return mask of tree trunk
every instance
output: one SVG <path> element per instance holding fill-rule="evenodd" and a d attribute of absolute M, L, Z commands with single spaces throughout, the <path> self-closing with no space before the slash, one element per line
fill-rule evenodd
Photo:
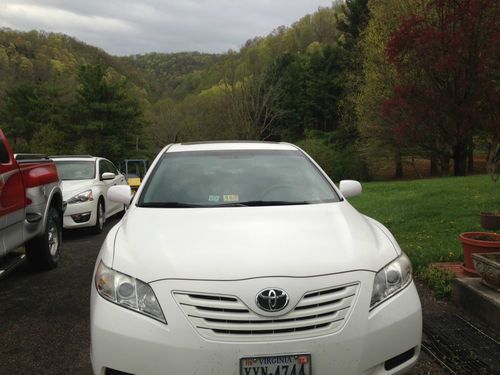
<path fill-rule="evenodd" d="M 450 160 L 449 156 L 444 156 L 444 155 L 440 157 L 440 162 L 441 172 L 442 176 L 448 176 L 450 172 Z"/>
<path fill-rule="evenodd" d="M 469 145 L 468 149 L 467 162 L 467 172 L 470 174 L 474 172 L 474 146 L 472 142 Z"/>
<path fill-rule="evenodd" d="M 439 174 L 438 163 L 437 159 L 435 155 L 431 155 L 430 162 L 430 175 L 433 176 L 438 176 Z"/>
<path fill-rule="evenodd" d="M 398 149 L 397 149 L 394 156 L 395 158 L 395 176 L 396 178 L 400 178 L 404 176 L 403 168 L 401 151 Z"/>
<path fill-rule="evenodd" d="M 454 172 L 455 177 L 456 176 L 466 176 L 467 149 L 464 145 L 464 144 L 459 143 L 453 147 Z"/>
<path fill-rule="evenodd" d="M 420 178 L 421 180 L 422 176 L 417 167 L 414 155 L 411 156 L 412 165 L 414 169 L 415 173 L 418 177 L 419 178 Z"/>

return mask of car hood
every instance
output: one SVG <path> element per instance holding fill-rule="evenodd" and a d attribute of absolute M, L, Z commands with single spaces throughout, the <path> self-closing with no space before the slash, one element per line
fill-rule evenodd
<path fill-rule="evenodd" d="M 93 180 L 65 180 L 61 182 L 61 187 L 63 194 L 63 199 L 67 200 L 75 195 L 90 189 L 93 185 Z"/>
<path fill-rule="evenodd" d="M 383 231 L 375 221 L 360 214 L 347 202 L 293 206 L 205 208 L 172 209 L 132 207 L 121 221 L 114 243 L 114 256 L 112 268 L 148 282 L 164 279 L 236 280 L 249 278 L 279 276 L 302 277 L 361 270 L 377 271 L 397 256 L 399 248 Z"/>

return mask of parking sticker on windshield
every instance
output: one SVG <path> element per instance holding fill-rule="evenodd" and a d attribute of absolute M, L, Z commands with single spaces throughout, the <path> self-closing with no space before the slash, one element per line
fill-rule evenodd
<path fill-rule="evenodd" d="M 239 195 L 235 194 L 231 194 L 233 195 L 223 195 L 223 201 L 226 202 L 238 202 L 239 200 Z"/>
<path fill-rule="evenodd" d="M 209 195 L 208 201 L 211 202 L 219 202 L 220 198 L 220 196 L 218 195 Z"/>

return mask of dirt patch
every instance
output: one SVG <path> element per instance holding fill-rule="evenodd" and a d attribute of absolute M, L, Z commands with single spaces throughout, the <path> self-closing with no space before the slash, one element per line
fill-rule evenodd
<path fill-rule="evenodd" d="M 403 165 L 403 177 L 397 179 L 408 179 L 427 178 L 431 177 L 430 168 L 431 164 L 429 159 L 420 158 L 416 158 L 413 160 L 409 157 L 403 159 L 402 163 Z M 395 165 L 393 160 L 389 159 L 380 159 L 378 160 L 372 160 L 369 164 L 369 169 L 374 179 L 390 180 L 395 178 Z M 474 155 L 474 172 L 471 174 L 482 174 L 486 173 L 486 155 Z M 450 161 L 450 172 L 453 172 L 453 161 Z"/>

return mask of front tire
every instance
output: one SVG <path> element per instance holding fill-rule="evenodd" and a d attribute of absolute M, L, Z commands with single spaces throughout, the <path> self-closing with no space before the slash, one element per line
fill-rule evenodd
<path fill-rule="evenodd" d="M 26 243 L 26 256 L 30 267 L 35 270 L 49 270 L 57 267 L 61 256 L 62 232 L 62 224 L 59 212 L 54 207 L 50 207 L 49 210 L 46 225 L 43 234 L 34 238 Z"/>
<path fill-rule="evenodd" d="M 94 234 L 98 234 L 102 233 L 104 227 L 105 221 L 105 213 L 104 204 L 101 198 L 98 203 L 98 206 L 96 212 L 96 223 L 94 227 L 93 226 L 92 231 Z"/>

